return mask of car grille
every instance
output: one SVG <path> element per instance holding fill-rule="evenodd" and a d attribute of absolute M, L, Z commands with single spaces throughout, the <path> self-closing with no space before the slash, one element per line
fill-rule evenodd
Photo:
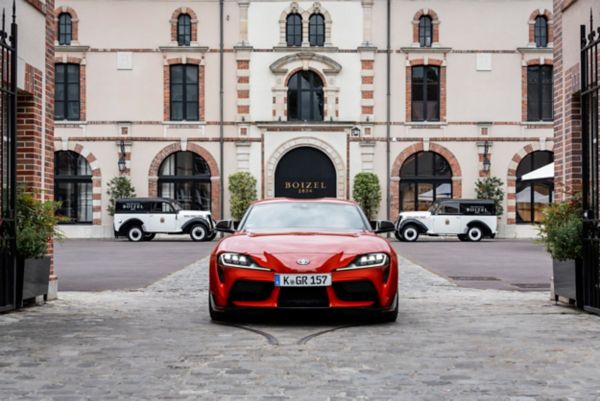
<path fill-rule="evenodd" d="M 282 287 L 279 294 L 278 303 L 278 307 L 329 307 L 329 300 L 326 287 L 310 287 L 304 288 Z"/>
<path fill-rule="evenodd" d="M 371 281 L 366 280 L 364 281 L 359 281 L 337 282 L 333 283 L 333 287 L 337 297 L 342 300 L 347 301 L 371 301 L 378 302 L 378 294 L 374 286 Z"/>
<path fill-rule="evenodd" d="M 272 282 L 257 281 L 237 280 L 230 291 L 229 299 L 229 303 L 236 301 L 259 301 L 267 299 L 272 293 L 274 287 Z"/>

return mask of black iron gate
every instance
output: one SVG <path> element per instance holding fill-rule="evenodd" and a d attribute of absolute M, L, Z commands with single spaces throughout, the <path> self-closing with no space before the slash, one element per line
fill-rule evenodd
<path fill-rule="evenodd" d="M 13 2 L 12 19 L 9 33 L 7 29 L 3 10 L 0 35 L 0 163 L 0 299 L 0 312 L 15 308 L 16 278 L 15 252 L 16 242 L 15 236 L 16 200 L 16 124 L 17 102 L 17 25 L 15 19 L 15 7 Z"/>
<path fill-rule="evenodd" d="M 590 18 L 589 31 L 585 25 L 581 26 L 581 79 L 582 89 L 581 93 L 582 107 L 583 192 L 584 252 L 583 277 L 583 308 L 589 311 L 600 314 L 600 239 L 599 156 L 599 118 L 600 72 L 599 68 L 600 56 L 600 27 L 595 30 L 592 14 Z"/>

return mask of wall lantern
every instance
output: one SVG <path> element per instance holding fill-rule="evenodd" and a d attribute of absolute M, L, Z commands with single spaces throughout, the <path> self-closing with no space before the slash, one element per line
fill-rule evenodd
<path fill-rule="evenodd" d="M 356 126 L 355 126 L 351 128 L 350 132 L 352 137 L 359 137 L 361 135 L 361 131 L 360 127 Z"/>
<path fill-rule="evenodd" d="M 119 144 L 120 150 L 119 158 L 118 163 L 118 168 L 120 172 L 124 172 L 126 169 L 125 150 L 125 143 L 122 139 Z"/>
<path fill-rule="evenodd" d="M 483 171 L 488 172 L 490 171 L 491 166 L 491 162 L 489 156 L 489 149 L 490 145 L 488 141 L 485 141 L 484 144 L 483 163 Z"/>

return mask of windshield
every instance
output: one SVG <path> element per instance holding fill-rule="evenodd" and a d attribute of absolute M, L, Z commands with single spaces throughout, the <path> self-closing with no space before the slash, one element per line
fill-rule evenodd
<path fill-rule="evenodd" d="M 304 231 L 361 231 L 369 229 L 365 218 L 359 208 L 353 205 L 322 202 L 282 202 L 278 203 L 260 204 L 252 207 L 242 222 L 240 230 L 281 230 Z"/>
<path fill-rule="evenodd" d="M 441 202 L 439 201 L 434 201 L 428 210 L 430 213 L 435 214 L 437 210 L 440 205 Z"/>

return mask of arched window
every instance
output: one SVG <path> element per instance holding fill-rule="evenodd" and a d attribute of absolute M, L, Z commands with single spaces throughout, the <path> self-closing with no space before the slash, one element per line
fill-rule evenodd
<path fill-rule="evenodd" d="M 553 201 L 553 196 L 554 188 L 553 177 L 548 174 L 544 174 L 544 170 L 538 170 L 553 162 L 553 153 L 549 151 L 537 151 L 526 155 L 519 164 L 517 170 L 516 196 L 517 222 L 525 224 L 532 224 L 537 223 L 541 220 L 543 208 Z M 527 173 L 533 173 L 528 176 L 524 177 Z"/>
<path fill-rule="evenodd" d="M 548 43 L 548 24 L 546 16 L 537 16 L 535 20 L 534 31 L 534 38 L 536 47 L 547 47 Z"/>
<path fill-rule="evenodd" d="M 189 14 L 179 14 L 177 21 L 177 41 L 179 46 L 188 46 L 191 44 L 192 32 L 191 18 Z"/>
<path fill-rule="evenodd" d="M 211 206 L 211 173 L 207 163 L 201 156 L 189 151 L 182 151 L 171 154 L 162 163 L 159 170 L 158 185 L 158 196 L 177 200 L 185 210 L 210 210 Z"/>
<path fill-rule="evenodd" d="M 433 202 L 437 199 L 452 197 L 452 174 L 450 166 L 446 159 L 442 156 L 434 152 L 426 151 L 412 154 L 403 164 L 400 171 L 400 210 L 405 211 L 426 211 Z"/>
<path fill-rule="evenodd" d="M 324 46 L 325 40 L 325 20 L 323 14 L 312 14 L 309 19 L 309 40 L 310 46 Z"/>
<path fill-rule="evenodd" d="M 287 46 L 301 46 L 302 42 L 302 17 L 296 13 L 292 13 L 287 16 L 286 21 L 286 38 Z"/>
<path fill-rule="evenodd" d="M 303 71 L 296 72 L 289 80 L 287 93 L 288 101 L 288 121 L 323 121 L 324 98 L 323 89 L 323 82 L 317 74 L 311 71 Z"/>
<path fill-rule="evenodd" d="M 419 41 L 420 47 L 431 47 L 432 45 L 433 31 L 433 27 L 432 20 L 430 16 L 421 16 L 419 20 Z"/>
<path fill-rule="evenodd" d="M 61 13 L 58 18 L 58 37 L 59 45 L 70 45 L 72 40 L 72 16 L 68 13 Z"/>
<path fill-rule="evenodd" d="M 72 151 L 59 151 L 55 153 L 55 181 L 54 196 L 56 201 L 60 202 L 60 206 L 57 213 L 68 218 L 68 223 L 92 223 L 92 191 L 93 187 L 92 180 L 92 172 L 89 164 L 86 159 L 79 154 Z"/>

